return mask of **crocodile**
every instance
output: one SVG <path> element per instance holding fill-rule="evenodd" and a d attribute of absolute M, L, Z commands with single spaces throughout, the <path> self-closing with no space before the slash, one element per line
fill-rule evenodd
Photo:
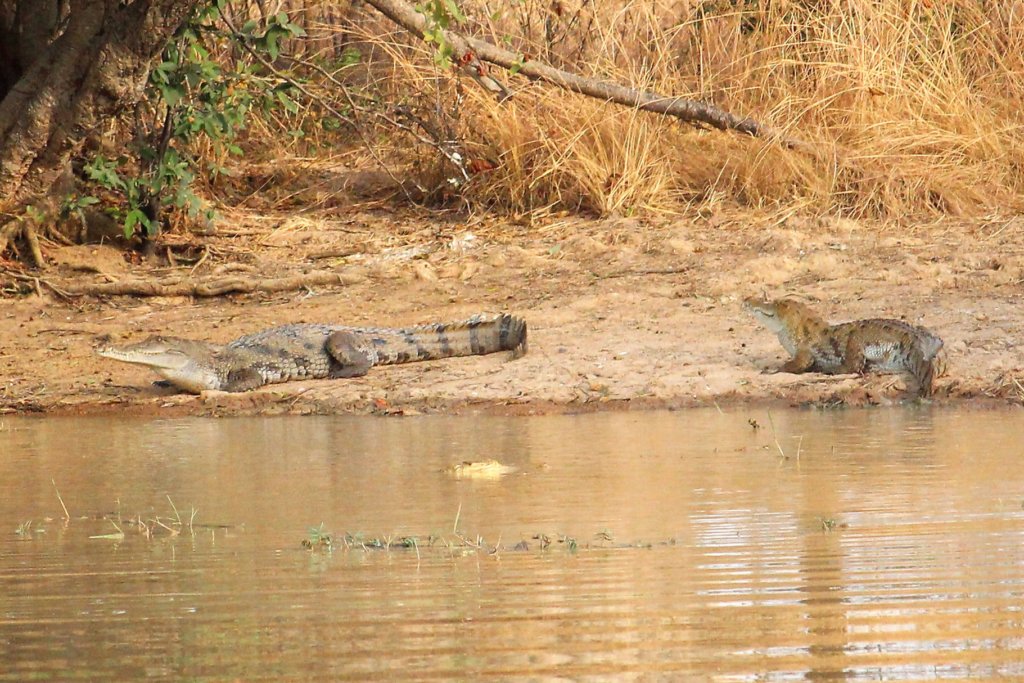
<path fill-rule="evenodd" d="M 515 359 L 527 352 L 527 325 L 521 318 L 507 314 L 494 315 L 477 315 L 462 321 L 429 324 L 405 328 L 356 327 L 326 324 L 288 324 L 245 335 L 225 344 L 220 344 L 168 336 L 152 336 L 138 343 L 122 346 L 106 345 L 96 350 L 100 356 L 149 367 L 165 379 L 165 383 L 191 393 L 213 390 L 241 392 L 269 384 L 296 380 L 363 376 L 374 366 L 510 351 Z"/>
<path fill-rule="evenodd" d="M 863 374 L 870 371 L 902 373 L 910 377 L 907 388 L 908 393 L 924 396 L 931 396 L 936 367 L 940 363 L 936 357 L 943 345 L 943 341 L 927 329 L 893 319 L 870 319 L 830 324 L 801 302 L 788 298 L 769 301 L 752 297 L 744 300 L 743 307 L 768 329 L 776 333 L 782 345 L 792 357 L 782 366 L 781 371 L 790 373 L 819 372 L 827 374 Z"/>

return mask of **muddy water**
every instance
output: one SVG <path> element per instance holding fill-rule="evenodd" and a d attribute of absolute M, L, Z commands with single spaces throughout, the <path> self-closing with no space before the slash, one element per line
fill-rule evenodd
<path fill-rule="evenodd" d="M 961 412 L 915 408 L 832 412 L 701 411 L 535 418 L 314 418 L 145 420 L 4 420 L 0 425 L 0 680 L 93 679 L 333 680 L 690 678 L 696 680 L 894 680 L 1024 675 L 1024 469 L 1020 461 L 1024 412 Z M 456 478 L 442 470 L 456 462 L 493 458 L 519 469 L 499 478 Z M 343 543 L 346 531 L 364 541 L 415 536 L 419 548 L 378 550 Z M 334 547 L 303 548 L 319 525 Z"/>

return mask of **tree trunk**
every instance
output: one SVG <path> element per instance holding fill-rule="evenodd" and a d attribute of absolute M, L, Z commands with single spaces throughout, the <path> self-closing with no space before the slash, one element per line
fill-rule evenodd
<path fill-rule="evenodd" d="M 102 124 L 139 101 L 153 59 L 201 0 L 0 0 L 0 197 L 0 254 L 19 236 L 25 237 L 37 266 L 42 264 L 31 223 L 26 216 L 26 206 L 46 203 L 53 187 L 69 167 L 70 159 L 90 136 L 102 135 Z"/>

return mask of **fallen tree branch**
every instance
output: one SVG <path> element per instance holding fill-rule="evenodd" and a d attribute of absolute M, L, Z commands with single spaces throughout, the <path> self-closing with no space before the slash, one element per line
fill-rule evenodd
<path fill-rule="evenodd" d="M 239 276 L 206 278 L 197 280 L 188 277 L 180 278 L 167 278 L 157 281 L 138 279 L 104 283 L 70 283 L 64 286 L 63 293 L 73 296 L 111 296 L 124 295 L 139 296 L 178 296 L 211 297 L 234 293 L 275 292 L 298 290 L 307 287 L 330 285 L 350 285 L 364 280 L 363 276 L 358 274 L 315 271 L 310 273 L 278 278 L 243 277 Z"/>
<path fill-rule="evenodd" d="M 438 140 L 432 140 L 419 135 L 409 127 L 371 108 L 360 106 L 353 98 L 346 87 L 339 82 L 326 70 L 313 62 L 286 55 L 281 55 L 290 61 L 319 72 L 337 85 L 353 112 L 368 114 L 383 120 L 395 127 L 405 131 L 420 141 L 435 148 L 459 170 L 466 181 L 470 178 L 465 168 L 464 160 L 456 155 Z M 289 83 L 310 100 L 318 103 L 340 120 L 349 118 L 330 103 L 315 94 L 300 81 L 284 73 L 246 41 L 243 34 L 236 29 L 227 15 L 222 13 L 221 17 L 232 33 L 240 38 L 239 42 L 250 55 L 276 76 Z M 380 156 L 376 148 L 360 128 L 356 127 L 356 131 L 370 154 L 396 185 L 413 204 L 413 199 L 404 185 Z"/>
<path fill-rule="evenodd" d="M 595 271 L 591 271 L 591 275 L 598 279 L 610 279 L 624 277 L 652 275 L 670 275 L 687 273 L 692 270 L 692 266 L 680 266 L 682 267 L 665 268 L 624 270 L 607 273 L 600 273 Z"/>
<path fill-rule="evenodd" d="M 710 104 L 679 97 L 670 97 L 617 84 L 590 79 L 531 60 L 523 61 L 521 56 L 482 40 L 461 36 L 449 30 L 441 32 L 456 53 L 455 61 L 465 68 L 477 69 L 481 76 L 486 75 L 481 60 L 509 69 L 515 69 L 519 74 L 591 97 L 677 118 L 690 124 L 705 124 L 721 130 L 732 130 L 761 138 L 774 139 L 791 149 L 818 156 L 819 150 L 805 141 L 786 136 L 782 131 L 762 124 L 750 118 L 741 118 Z M 367 0 L 368 4 L 402 27 L 421 38 L 428 27 L 425 16 L 401 0 Z M 440 31 L 439 27 L 429 27 L 434 32 Z"/>

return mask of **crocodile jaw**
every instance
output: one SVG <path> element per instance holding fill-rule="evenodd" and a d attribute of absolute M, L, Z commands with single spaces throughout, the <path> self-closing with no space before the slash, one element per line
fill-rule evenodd
<path fill-rule="evenodd" d="M 100 356 L 128 363 L 148 366 L 155 370 L 178 370 L 187 365 L 190 359 L 182 353 L 167 349 L 156 348 L 152 349 L 105 346 L 96 351 Z"/>
<path fill-rule="evenodd" d="M 777 301 L 767 301 L 753 297 L 744 300 L 743 309 L 752 314 L 755 319 L 767 329 L 776 335 L 782 345 L 791 356 L 795 356 L 797 352 L 797 344 L 793 331 L 783 316 Z"/>
<path fill-rule="evenodd" d="M 134 345 L 119 347 L 110 345 L 100 348 L 97 352 L 100 356 L 124 362 L 148 367 L 175 386 L 191 393 L 221 388 L 221 380 L 215 371 L 196 362 L 195 358 L 158 338 L 154 338 Z"/>
<path fill-rule="evenodd" d="M 744 300 L 743 305 L 744 310 L 750 313 L 763 325 L 771 331 L 777 334 L 785 327 L 785 323 L 777 313 L 775 302 L 763 301 L 752 297 Z"/>

